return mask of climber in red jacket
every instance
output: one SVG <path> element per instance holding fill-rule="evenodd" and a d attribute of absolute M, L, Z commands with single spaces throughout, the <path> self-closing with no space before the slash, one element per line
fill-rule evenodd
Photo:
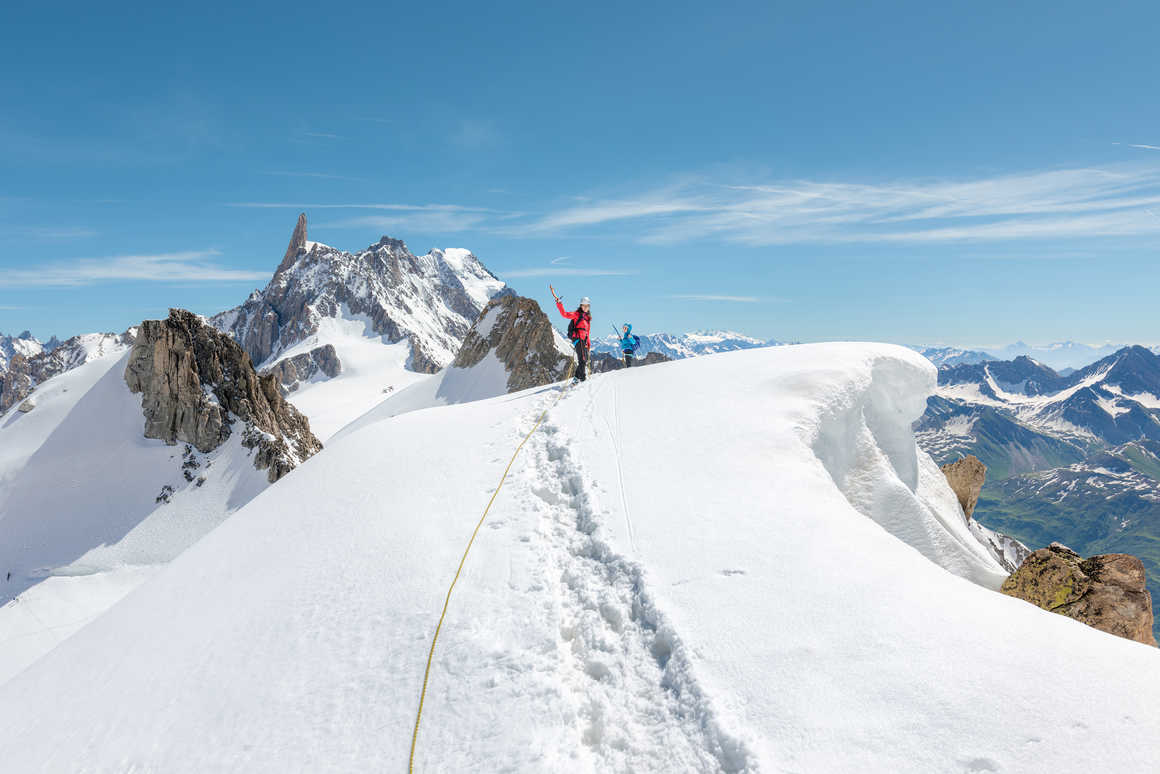
<path fill-rule="evenodd" d="M 573 312 L 567 312 L 564 308 L 560 297 L 556 294 L 554 287 L 550 285 L 551 292 L 555 300 L 559 313 L 570 321 L 568 329 L 568 337 L 572 341 L 578 361 L 574 380 L 585 381 L 590 349 L 590 330 L 591 326 L 590 299 L 586 297 L 581 298 L 578 308 Z"/>

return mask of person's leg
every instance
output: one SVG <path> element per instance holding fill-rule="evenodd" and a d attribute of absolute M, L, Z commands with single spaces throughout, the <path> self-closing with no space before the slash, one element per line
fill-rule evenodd
<path fill-rule="evenodd" d="M 626 352 L 624 355 L 624 360 L 626 368 L 631 367 L 633 362 L 633 354 Z"/>
<path fill-rule="evenodd" d="M 587 355 L 587 346 L 582 340 L 576 339 L 574 346 L 577 356 L 577 365 L 575 374 L 575 378 L 581 381 L 585 381 L 586 377 Z"/>

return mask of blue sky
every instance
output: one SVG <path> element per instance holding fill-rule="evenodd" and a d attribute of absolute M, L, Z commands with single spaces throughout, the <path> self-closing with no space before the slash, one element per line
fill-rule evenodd
<path fill-rule="evenodd" d="M 787 340 L 846 338 L 965 344 L 1059 340 L 1157 342 L 1160 226 L 1160 59 L 1155 55 L 1160 3 L 1132 3 L 454 3 L 200 4 L 171 9 L 152 4 L 7 5 L 0 40 L 0 331 L 63 335 L 123 328 L 179 305 L 207 314 L 235 305 L 273 273 L 300 210 L 308 212 L 311 238 L 354 251 L 389 233 L 420 253 L 433 246 L 468 246 L 503 279 L 545 304 L 550 280 L 570 300 L 591 295 L 598 323 L 631 320 L 642 331 L 723 328 Z"/>

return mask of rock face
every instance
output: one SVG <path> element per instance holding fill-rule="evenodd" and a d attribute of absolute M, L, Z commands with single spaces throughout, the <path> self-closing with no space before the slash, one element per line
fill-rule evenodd
<path fill-rule="evenodd" d="M 1111 634 L 1155 646 L 1151 597 L 1145 586 L 1145 570 L 1139 558 L 1126 554 L 1105 554 L 1083 559 L 1075 552 L 1058 543 L 1052 543 L 1050 547 L 1033 552 L 1002 586 L 1002 593 L 1028 601 L 1044 609 L 1062 614 Z"/>
<path fill-rule="evenodd" d="M 282 398 L 274 375 L 258 376 L 249 357 L 234 340 L 205 324 L 201 318 L 187 311 L 172 309 L 167 320 L 142 322 L 123 376 L 132 393 L 141 393 L 146 437 L 160 439 L 173 446 L 179 441 L 191 444 L 203 453 L 215 449 L 231 436 L 236 420 L 244 423 L 242 445 L 255 450 L 254 463 L 259 470 L 268 470 L 268 478 L 272 483 L 323 447 L 310 430 L 308 420 Z"/>
<path fill-rule="evenodd" d="M 307 381 L 317 374 L 321 373 L 332 378 L 341 372 L 341 362 L 332 344 L 327 344 L 304 353 L 291 357 L 282 359 L 264 373 L 273 374 L 286 393 L 296 391 L 301 383 Z"/>
<path fill-rule="evenodd" d="M 986 478 L 987 467 L 974 455 L 969 455 L 954 462 L 942 466 L 941 468 L 964 513 L 969 523 L 977 503 L 978 498 Z"/>
<path fill-rule="evenodd" d="M 258 366 L 318 331 L 319 322 L 328 317 L 360 321 L 367 326 L 367 335 L 381 336 L 390 343 L 406 340 L 411 344 L 410 369 L 432 374 L 451 362 L 464 336 L 487 302 L 505 286 L 465 249 L 432 250 L 424 256 L 414 256 L 402 241 L 387 237 L 355 254 L 307 240 L 306 215 L 300 215 L 282 262 L 264 291 L 254 291 L 244 304 L 211 319 L 212 326 L 233 336 Z"/>
<path fill-rule="evenodd" d="M 502 293 L 490 301 L 466 336 L 458 353 L 451 365 L 455 368 L 471 368 L 477 366 L 491 353 L 501 362 L 508 375 L 507 391 L 512 392 L 558 381 L 567 377 L 575 366 L 575 358 L 567 342 L 555 329 L 536 301 L 510 293 Z"/>
<path fill-rule="evenodd" d="M 93 359 L 123 352 L 131 346 L 137 329 L 132 328 L 122 334 L 106 333 L 85 334 L 73 337 L 62 343 L 52 340 L 45 346 L 28 337 L 16 340 L 26 345 L 10 356 L 6 369 L 0 369 L 0 414 L 29 396 L 38 385 L 53 377 L 77 367 Z M 29 346 L 30 341 L 35 343 L 35 348 Z"/>
<path fill-rule="evenodd" d="M 623 369 L 626 367 L 622 358 L 610 353 L 602 352 L 598 353 L 594 352 L 591 358 L 591 365 L 593 373 L 601 373 Z M 653 351 L 641 358 L 635 359 L 632 368 L 664 362 L 670 362 L 671 358 L 659 352 Z"/>

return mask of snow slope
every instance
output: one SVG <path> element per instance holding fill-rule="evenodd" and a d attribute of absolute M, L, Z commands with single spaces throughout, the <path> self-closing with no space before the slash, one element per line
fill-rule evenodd
<path fill-rule="evenodd" d="M 309 418 L 312 430 L 324 444 L 339 429 L 364 414 L 380 402 L 410 385 L 431 380 L 433 376 L 416 372 L 407 368 L 411 355 L 411 343 L 406 339 L 393 343 L 387 342 L 383 336 L 374 333 L 371 322 L 365 316 L 352 313 L 345 306 L 341 306 L 333 317 L 322 317 L 317 324 L 317 331 L 261 366 L 258 370 L 266 370 L 281 361 L 328 344 L 333 345 L 341 364 L 340 374 L 332 378 L 319 374 L 313 381 L 303 384 L 285 397 Z"/>
<path fill-rule="evenodd" d="M 122 376 L 129 353 L 115 351 L 48 380 L 35 390 L 36 408 L 24 415 L 14 407 L 0 418 L 0 589 L 5 604 L 0 610 L 0 683 L 22 669 L 88 620 L 94 617 L 151 574 L 150 570 L 174 558 L 268 485 L 265 473 L 255 470 L 238 432 L 220 448 L 206 455 L 143 437 L 141 395 L 131 395 Z M 157 499 L 167 484 L 173 490 L 167 503 Z M 186 480 L 182 465 L 188 465 L 192 480 Z"/>
<path fill-rule="evenodd" d="M 430 636 L 461 552 L 516 445 L 546 407 L 548 415 L 513 467 L 467 560 L 436 651 L 417 748 L 417 771 L 1087 771 L 1093 759 L 1110 772 L 1153 771 L 1160 754 L 1160 653 L 993 592 L 997 566 L 956 527 L 949 490 L 915 446 L 909 428 L 935 384 L 933 367 L 914 352 L 885 345 L 825 344 L 736 352 L 608 374 L 563 393 L 556 387 L 358 422 L 98 619 L 0 689 L 0 757 L 12 771 L 329 771 L 404 770 Z"/>

